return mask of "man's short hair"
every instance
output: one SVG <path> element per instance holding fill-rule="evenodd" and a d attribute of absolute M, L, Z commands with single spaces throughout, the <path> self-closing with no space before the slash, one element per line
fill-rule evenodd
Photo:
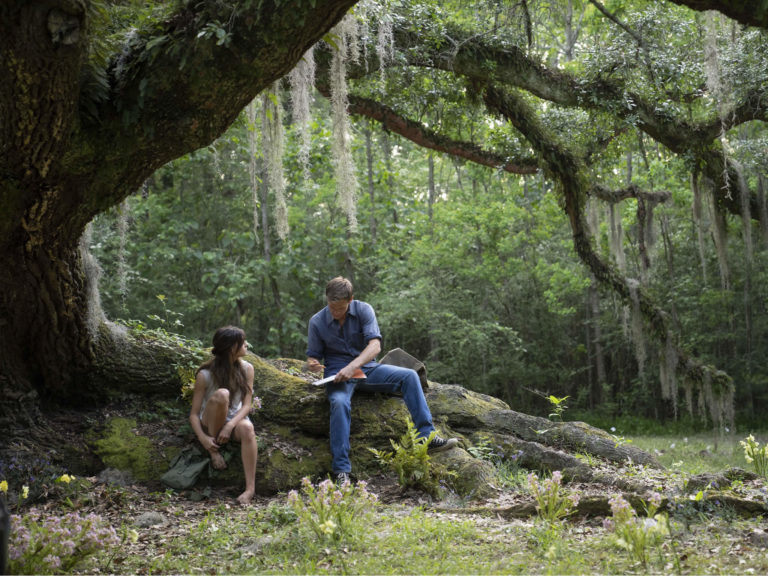
<path fill-rule="evenodd" d="M 339 276 L 332 279 L 327 283 L 325 292 L 327 300 L 330 302 L 353 299 L 353 285 L 348 279 Z"/>

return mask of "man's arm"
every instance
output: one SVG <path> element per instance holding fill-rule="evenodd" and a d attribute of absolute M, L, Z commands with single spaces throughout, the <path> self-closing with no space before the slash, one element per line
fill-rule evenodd
<path fill-rule="evenodd" d="M 336 375 L 334 382 L 343 382 L 352 378 L 356 370 L 360 368 L 369 362 L 375 359 L 381 350 L 381 341 L 377 337 L 369 341 L 367 345 L 360 354 L 341 370 Z"/>
<path fill-rule="evenodd" d="M 308 325 L 307 367 L 311 372 L 320 372 L 325 368 L 320 360 L 324 357 L 324 343 L 319 331 L 314 322 L 316 317 L 312 317 Z"/>

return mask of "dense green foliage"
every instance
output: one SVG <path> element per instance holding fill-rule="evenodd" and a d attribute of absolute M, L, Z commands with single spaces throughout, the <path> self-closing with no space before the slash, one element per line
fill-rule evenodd
<path fill-rule="evenodd" d="M 569 225 L 554 183 L 548 176 L 510 174 L 423 149 L 363 118 L 353 120 L 353 151 L 358 170 L 358 230 L 351 231 L 335 197 L 330 106 L 316 92 L 312 113 L 311 181 L 304 181 L 298 157 L 299 137 L 286 109 L 285 167 L 289 232 L 283 241 L 276 236 L 271 203 L 256 202 L 249 181 L 249 132 L 261 129 L 242 118 L 213 146 L 167 164 L 117 210 L 94 221 L 92 248 L 103 266 L 102 299 L 109 317 L 142 320 L 207 342 L 215 327 L 229 322 L 243 326 L 259 355 L 304 357 L 306 320 L 323 305 L 322 289 L 328 278 L 341 273 L 355 282 L 357 296 L 375 305 L 384 334 L 384 350 L 399 346 L 426 361 L 431 379 L 497 395 L 519 410 L 547 414 L 549 395 L 569 396 L 571 410 L 589 410 L 598 418 L 632 414 L 667 420 L 678 414 L 659 392 L 660 344 L 644 336 L 631 306 L 597 284 L 575 256 Z M 654 114 L 700 120 L 711 117 L 713 100 L 699 97 L 708 81 L 709 91 L 736 103 L 765 76 L 764 33 L 661 2 L 608 3 L 608 7 L 641 41 L 609 21 L 588 2 L 527 2 L 527 9 L 491 3 L 367 3 L 355 13 L 390 18 L 402 32 L 418 22 L 421 46 L 428 52 L 463 30 L 485 30 L 488 45 L 518 47 L 555 69 L 574 74 L 585 85 L 605 81 L 604 92 L 585 92 L 580 109 L 527 98 L 541 113 L 542 126 L 589 160 L 592 183 L 618 190 L 631 184 L 649 192 L 667 191 L 672 197 L 642 214 L 634 197 L 609 204 L 591 199 L 586 208 L 599 252 L 630 278 L 638 278 L 667 312 L 684 348 L 734 377 L 739 419 L 756 419 L 768 401 L 768 361 L 763 353 L 768 338 L 766 225 L 715 212 L 704 190 L 699 210 L 690 184 L 694 158 L 671 150 L 672 137 L 650 138 L 644 109 L 629 115 L 610 100 L 609 80 L 656 106 Z M 364 75 L 351 84 L 355 95 L 379 97 L 400 114 L 419 120 L 456 141 L 476 142 L 514 159 L 529 155 L 526 143 L 511 125 L 491 117 L 478 103 L 479 93 L 437 66 L 404 64 L 415 57 L 400 46 L 386 72 Z M 724 133 L 728 153 L 741 164 L 748 186 L 763 185 L 765 136 L 763 124 L 751 121 Z M 718 34 L 720 94 L 706 77 L 706 37 Z M 505 74 L 497 61 L 478 53 L 475 62 L 483 74 Z M 718 251 L 720 220 L 727 223 L 727 243 Z M 270 211 L 266 245 L 260 210 Z M 566 20 L 565 5 L 574 8 L 573 21 Z M 375 34 L 365 47 L 374 54 Z"/>

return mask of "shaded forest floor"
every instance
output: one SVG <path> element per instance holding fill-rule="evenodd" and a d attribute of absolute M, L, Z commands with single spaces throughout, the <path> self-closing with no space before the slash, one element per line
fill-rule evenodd
<path fill-rule="evenodd" d="M 99 468 L 96 456 L 92 462 L 71 460 L 74 454 L 88 454 L 88 430 L 109 416 L 147 416 L 149 407 L 127 402 L 88 413 L 59 411 L 42 419 L 39 428 L 16 434 L 10 431 L 2 457 L 6 472 L 10 462 L 39 463 L 39 472 L 54 464 L 79 478 L 66 486 L 60 483 L 39 489 L 20 507 L 23 514 L 33 508 L 52 518 L 76 510 L 82 515 L 94 513 L 115 529 L 121 543 L 78 566 L 81 573 L 149 574 L 190 573 L 284 573 L 429 574 L 606 573 L 755 574 L 768 573 L 768 522 L 761 516 L 746 517 L 725 501 L 699 499 L 683 490 L 694 476 L 744 462 L 735 440 L 712 447 L 709 437 L 682 438 L 660 437 L 635 439 L 636 444 L 655 452 L 668 467 L 664 472 L 631 465 L 617 471 L 657 487 L 660 492 L 681 494 L 669 510 L 666 533 L 635 531 L 636 542 L 605 525 L 609 514 L 573 514 L 563 521 L 548 521 L 537 515 L 526 470 L 499 466 L 496 495 L 482 500 L 463 499 L 449 494 L 439 501 L 415 489 L 402 490 L 393 474 L 381 474 L 367 479 L 367 490 L 379 498 L 373 513 L 352 519 L 353 533 L 338 540 L 318 537 L 292 510 L 287 494 L 260 495 L 245 509 L 234 502 L 241 486 L 208 486 L 186 491 L 172 491 L 157 483 L 139 483 L 108 474 L 84 475 L 77 470 Z M 143 433 L 163 442 L 173 442 L 174 433 L 187 416 L 167 407 L 165 417 L 146 417 Z M 562 486 L 563 495 L 578 494 L 582 500 L 620 493 L 603 484 L 571 483 Z M 764 481 L 734 481 L 725 491 L 768 502 Z M 644 526 L 648 519 L 639 518 L 637 526 Z"/>
<path fill-rule="evenodd" d="M 536 518 L 512 518 L 493 512 L 466 512 L 462 501 L 435 502 L 416 492 L 401 492 L 391 476 L 372 477 L 368 490 L 379 495 L 381 503 L 354 539 L 336 543 L 324 542 L 302 530 L 286 504 L 286 495 L 258 496 L 247 509 L 234 505 L 235 489 L 214 489 L 198 492 L 153 491 L 140 485 L 120 488 L 102 484 L 93 485 L 90 501 L 80 512 L 95 512 L 115 527 L 127 526 L 137 534 L 135 542 L 125 536 L 120 547 L 82 568 L 85 573 L 173 573 L 357 573 L 361 574 L 502 573 L 604 573 L 759 574 L 768 572 L 768 536 L 764 519 L 742 519 L 725 509 L 703 513 L 690 510 L 672 518 L 670 536 L 647 546 L 644 562 L 630 552 L 603 525 L 603 517 L 574 517 L 564 522 L 548 523 Z M 471 503 L 472 508 L 500 509 L 531 497 L 517 491 L 505 491 L 494 499 Z M 52 515 L 68 509 L 53 504 L 44 506 Z"/>

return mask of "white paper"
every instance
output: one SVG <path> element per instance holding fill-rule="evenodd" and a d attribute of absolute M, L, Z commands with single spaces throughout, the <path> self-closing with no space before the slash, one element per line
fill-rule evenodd
<path fill-rule="evenodd" d="M 315 386 L 321 386 L 327 383 L 331 382 L 335 380 L 336 374 L 310 383 Z M 358 370 L 355 374 L 355 379 L 363 379 L 366 377 L 362 370 Z"/>

